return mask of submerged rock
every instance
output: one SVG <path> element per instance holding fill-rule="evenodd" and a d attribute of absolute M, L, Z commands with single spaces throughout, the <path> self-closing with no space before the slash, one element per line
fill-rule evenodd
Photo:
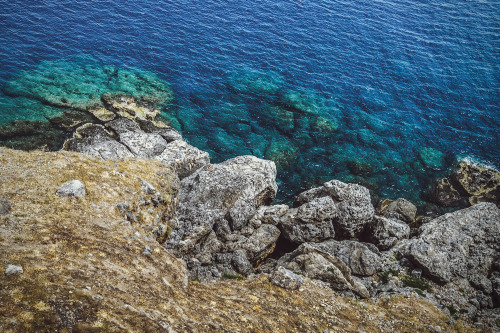
<path fill-rule="evenodd" d="M 419 152 L 419 155 L 420 159 L 426 168 L 437 170 L 442 169 L 444 166 L 445 162 L 444 158 L 444 154 L 440 151 L 430 147 L 424 147 L 426 148 L 422 148 Z"/>

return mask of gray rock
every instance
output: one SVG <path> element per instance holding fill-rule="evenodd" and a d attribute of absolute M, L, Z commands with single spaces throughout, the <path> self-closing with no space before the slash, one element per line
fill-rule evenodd
<path fill-rule="evenodd" d="M 176 140 L 169 143 L 160 155 L 154 157 L 162 162 L 167 166 L 176 171 L 180 179 L 187 177 L 202 167 L 209 164 L 210 162 L 209 156 L 207 152 L 202 151 L 195 147 L 188 144 L 182 140 Z"/>
<path fill-rule="evenodd" d="M 381 207 L 379 213 L 385 217 L 403 221 L 407 223 L 412 223 L 415 219 L 416 214 L 417 210 L 416 206 L 409 201 L 403 198 L 398 198 L 397 200 L 391 201 L 388 205 Z"/>
<path fill-rule="evenodd" d="M 314 247 L 315 243 L 303 243 L 294 251 L 285 255 L 279 259 L 276 265 L 278 267 L 283 267 L 294 272 L 301 272 L 303 275 L 312 279 L 317 279 L 329 283 L 332 288 L 336 290 L 351 290 L 363 297 L 368 297 L 370 292 L 360 283 L 353 281 L 349 267 L 340 259 Z"/>
<path fill-rule="evenodd" d="M 73 135 L 73 138 L 66 140 L 63 146 L 64 150 L 74 151 L 79 152 L 88 156 L 108 159 L 129 158 L 134 156 L 128 149 L 127 147 L 116 141 L 112 134 L 105 129 L 102 125 L 86 124 L 77 129 Z"/>
<path fill-rule="evenodd" d="M 17 265 L 7 264 L 5 267 L 5 275 L 7 276 L 15 274 L 23 274 L 23 269 L 21 265 Z"/>
<path fill-rule="evenodd" d="M 264 160 L 251 156 L 242 156 L 214 165 L 206 165 L 181 181 L 181 186 L 179 192 L 178 224 L 172 231 L 165 245 L 169 249 L 178 256 L 186 258 L 195 257 L 203 265 L 209 265 L 215 253 L 239 253 L 243 253 L 248 261 L 255 265 L 271 252 L 280 233 L 278 228 L 273 225 L 255 222 L 254 226 L 250 225 L 250 221 L 256 214 L 259 207 L 269 203 L 273 200 L 277 189 L 275 178 L 276 174 L 276 168 L 273 162 Z M 262 210 L 260 218 L 264 219 L 265 214 Z"/>
<path fill-rule="evenodd" d="M 112 121 L 107 122 L 105 125 L 108 129 L 110 129 L 119 135 L 120 134 L 128 132 L 137 132 L 141 130 L 139 126 L 134 120 L 127 118 L 119 118 Z"/>
<path fill-rule="evenodd" d="M 0 215 L 7 215 L 11 210 L 11 205 L 9 201 L 2 199 L 0 199 Z"/>
<path fill-rule="evenodd" d="M 250 221 L 249 224 L 254 227 L 258 227 L 262 224 L 271 224 L 277 226 L 283 216 L 288 212 L 289 208 L 287 205 L 274 205 L 272 206 L 263 206 L 259 207 L 257 211 Z"/>
<path fill-rule="evenodd" d="M 166 148 L 168 143 L 165 139 L 158 134 L 151 133 L 146 133 L 142 131 L 128 131 L 119 134 L 119 138 L 120 142 L 126 146 L 130 150 L 134 156 L 141 158 L 152 158 L 157 156 L 161 154 Z"/>
<path fill-rule="evenodd" d="M 337 180 L 333 180 L 326 183 L 322 187 L 314 188 L 298 195 L 294 203 L 295 208 L 300 206 L 317 198 L 328 196 L 335 202 L 337 213 L 333 221 L 335 231 L 338 237 L 343 238 L 353 238 L 359 235 L 363 230 L 366 224 L 370 222 L 374 215 L 374 209 L 371 203 L 369 191 L 365 187 L 355 184 L 347 184 Z"/>
<path fill-rule="evenodd" d="M 344 241 L 329 240 L 324 242 L 315 244 L 308 244 L 311 246 L 338 258 L 344 262 L 350 269 L 352 274 L 362 276 L 372 276 L 381 270 L 381 259 L 377 252 L 379 251 L 372 245 L 355 241 L 344 240 Z"/>
<path fill-rule="evenodd" d="M 288 270 L 283 267 L 278 267 L 278 269 L 274 270 L 270 276 L 269 279 L 270 282 L 275 285 L 287 289 L 296 290 L 302 285 L 303 281 L 301 276 L 292 272 Z"/>
<path fill-rule="evenodd" d="M 245 252 L 241 250 L 237 250 L 233 252 L 232 260 L 232 264 L 236 271 L 241 274 L 246 275 L 252 270 L 252 266 L 250 262 L 247 258 Z"/>
<path fill-rule="evenodd" d="M 141 185 L 142 185 L 142 189 L 145 194 L 150 194 L 152 195 L 156 193 L 156 189 L 155 188 L 152 184 L 147 181 L 143 179 L 140 179 Z"/>
<path fill-rule="evenodd" d="M 377 245 L 380 250 L 386 250 L 394 246 L 399 240 L 404 239 L 409 237 L 410 231 L 410 227 L 405 223 L 401 221 L 395 219 L 378 216 L 374 216 L 374 217 L 369 229 L 369 236 L 370 241 Z"/>
<path fill-rule="evenodd" d="M 142 252 L 143 255 L 150 256 L 152 254 L 152 250 L 151 247 L 147 246 L 145 246 L 144 250 Z"/>
<path fill-rule="evenodd" d="M 285 238 L 295 243 L 314 242 L 319 242 L 324 240 L 331 239 L 335 236 L 333 225 L 333 221 L 336 216 L 336 205 L 330 197 L 323 197 L 313 199 L 297 208 L 292 208 L 283 216 L 280 219 L 279 227 Z"/>
<path fill-rule="evenodd" d="M 397 250 L 404 256 L 408 257 L 412 262 L 423 270 L 424 274 L 442 283 L 449 282 L 456 278 L 472 279 L 476 275 L 487 276 L 500 249 L 500 209 L 491 203 L 480 203 L 471 207 L 441 216 L 424 225 L 420 229 L 420 234 L 417 238 L 403 241 L 397 245 Z"/>
<path fill-rule="evenodd" d="M 65 196 L 82 197 L 86 195 L 85 185 L 80 181 L 78 180 L 71 180 L 61 185 L 58 189 L 56 193 L 59 196 Z"/>

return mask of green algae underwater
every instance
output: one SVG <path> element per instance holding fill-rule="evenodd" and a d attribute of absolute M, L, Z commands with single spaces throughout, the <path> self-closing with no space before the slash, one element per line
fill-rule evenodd
<path fill-rule="evenodd" d="M 393 134 L 391 125 L 364 110 L 358 109 L 343 110 L 334 100 L 324 97 L 321 92 L 303 88 L 289 87 L 281 74 L 244 67 L 235 68 L 224 80 L 224 86 L 216 92 L 199 91 L 186 98 L 175 96 L 170 84 L 154 73 L 137 69 L 105 65 L 89 57 L 75 57 L 71 59 L 43 61 L 35 68 L 16 74 L 2 86 L 0 98 L 0 145 L 23 150 L 39 149 L 58 150 L 77 124 L 98 121 L 82 111 L 103 106 L 102 95 L 110 92 L 130 95 L 161 110 L 160 119 L 178 130 L 189 143 L 209 153 L 213 164 L 235 156 L 248 154 L 274 161 L 277 165 L 279 189 L 277 201 L 290 203 L 295 194 L 334 178 L 346 182 L 355 182 L 368 188 L 371 192 L 374 204 L 385 198 L 395 199 L 402 196 L 422 207 L 431 205 L 425 200 L 425 191 L 433 180 L 445 176 L 448 170 L 455 165 L 459 158 L 453 154 L 441 152 L 434 147 L 420 147 Z"/>

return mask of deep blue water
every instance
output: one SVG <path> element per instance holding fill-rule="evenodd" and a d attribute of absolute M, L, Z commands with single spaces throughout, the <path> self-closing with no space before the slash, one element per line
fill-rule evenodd
<path fill-rule="evenodd" d="M 43 61 L 57 61 L 83 55 L 94 58 L 98 64 L 137 68 L 155 73 L 173 87 L 176 103 L 164 112 L 173 117 L 189 142 L 210 152 L 213 160 L 218 161 L 244 153 L 270 158 L 269 147 L 275 142 L 292 152 L 291 163 L 280 169 L 279 177 L 283 197 L 333 177 L 351 181 L 361 179 L 377 186 L 381 196 L 396 197 L 402 195 L 418 201 L 418 192 L 432 178 L 444 174 L 457 156 L 466 156 L 496 167 L 500 167 L 500 1 L 435 0 L 431 1 L 385 0 L 333 1 L 321 0 L 299 1 L 116 1 L 0 1 L 0 85 L 4 85 L 23 70 L 33 70 Z M 297 126 L 302 120 L 284 97 L 292 91 L 302 91 L 317 108 L 316 113 L 338 123 L 338 130 L 332 135 L 317 134 L 311 126 Z M 287 132 L 276 130 L 276 124 L 264 118 L 268 107 L 283 107 L 296 114 L 294 129 Z M 28 118 L 25 104 L 13 108 L 12 95 L 0 97 L 0 124 L 16 118 Z M 424 146 L 438 150 L 443 163 L 434 167 L 425 166 L 421 150 Z M 256 82 L 269 81 L 278 87 L 271 91 L 248 88 Z M 362 164 L 361 171 L 352 166 L 354 162 Z M 369 171 L 362 171 L 365 164 L 370 165 Z"/>

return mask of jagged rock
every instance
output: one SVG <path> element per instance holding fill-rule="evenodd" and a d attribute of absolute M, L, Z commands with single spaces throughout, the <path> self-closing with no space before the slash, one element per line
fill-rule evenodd
<path fill-rule="evenodd" d="M 5 215 L 9 213 L 10 213 L 11 209 L 11 205 L 9 201 L 2 199 L 0 199 L 0 215 Z"/>
<path fill-rule="evenodd" d="M 400 220 L 407 223 L 412 223 L 415 219 L 416 214 L 417 210 L 416 206 L 409 201 L 403 198 L 399 198 L 394 201 L 388 200 L 384 200 L 378 212 L 381 215 L 385 217 Z"/>
<path fill-rule="evenodd" d="M 76 151 L 92 157 L 99 157 L 105 159 L 129 158 L 134 156 L 127 147 L 115 140 L 111 133 L 108 132 L 102 125 L 90 124 L 85 124 L 77 129 L 72 138 L 67 140 L 66 141 L 63 146 L 63 150 Z"/>
<path fill-rule="evenodd" d="M 471 279 L 476 275 L 487 276 L 500 249 L 500 209 L 491 203 L 480 203 L 471 207 L 441 216 L 424 225 L 420 229 L 420 235 L 416 238 L 400 242 L 397 246 L 398 251 L 404 256 L 408 257 L 412 262 L 423 270 L 424 274 L 440 282 L 449 282 L 456 278 L 464 278 Z"/>
<path fill-rule="evenodd" d="M 476 204 L 477 202 L 486 201 L 494 202 L 500 205 L 500 173 L 492 168 L 485 167 L 463 161 L 459 163 L 459 164 L 450 177 L 463 188 L 463 190 L 470 196 L 469 201 L 472 204 Z"/>
<path fill-rule="evenodd" d="M 71 180 L 61 185 L 58 189 L 56 193 L 59 196 L 63 196 L 82 197 L 86 195 L 85 185 L 80 181 L 78 180 Z"/>
<path fill-rule="evenodd" d="M 275 226 L 279 223 L 282 217 L 288 212 L 289 208 L 287 205 L 281 204 L 283 205 L 263 206 L 259 207 L 257 211 L 250 221 L 249 224 L 254 227 L 258 227 L 262 224 L 271 224 Z"/>
<path fill-rule="evenodd" d="M 286 289 L 297 290 L 302 284 L 302 277 L 299 275 L 292 272 L 288 270 L 283 267 L 278 267 L 278 269 L 274 270 L 270 276 L 269 281 L 273 284 Z"/>
<path fill-rule="evenodd" d="M 371 244 L 363 243 L 355 241 L 344 240 L 344 241 L 329 240 L 321 243 L 309 244 L 311 246 L 338 258 L 344 262 L 350 269 L 352 274 L 363 276 L 372 276 L 381 270 L 381 259 L 376 248 Z"/>
<path fill-rule="evenodd" d="M 284 267 L 293 272 L 301 272 L 303 275 L 312 279 L 317 279 L 329 283 L 332 288 L 338 290 L 351 290 L 363 297 L 370 297 L 367 289 L 360 283 L 353 281 L 349 267 L 343 261 L 338 258 L 316 248 L 310 242 L 302 244 L 294 251 L 285 255 L 278 260 L 276 267 Z"/>
<path fill-rule="evenodd" d="M 179 195 L 178 226 L 174 228 L 165 245 L 179 256 L 188 257 L 195 257 L 203 264 L 209 264 L 213 254 L 221 252 L 234 252 L 238 250 L 243 250 L 248 260 L 255 263 L 261 260 L 271 252 L 279 235 L 279 230 L 271 224 L 263 224 L 257 228 L 250 226 L 249 222 L 256 212 L 259 206 L 270 203 L 274 199 L 277 189 L 276 180 L 276 168 L 273 162 L 262 160 L 252 156 L 240 156 L 219 164 L 207 165 L 182 180 Z"/>
<path fill-rule="evenodd" d="M 404 239 L 409 237 L 410 233 L 410 227 L 405 223 L 399 220 L 380 216 L 374 216 L 373 220 L 369 228 L 368 236 L 370 241 L 377 245 L 380 250 L 387 250 L 395 245 L 399 240 Z"/>
<path fill-rule="evenodd" d="M 328 196 L 333 199 L 336 205 L 336 209 L 337 213 L 333 221 L 335 231 L 340 238 L 353 238 L 361 233 L 366 224 L 370 222 L 374 215 L 374 209 L 371 203 L 370 195 L 368 189 L 362 186 L 355 184 L 347 184 L 337 180 L 333 180 L 326 183 L 321 187 L 311 189 L 302 193 L 295 199 L 294 206 L 300 206 L 316 198 Z"/>
<path fill-rule="evenodd" d="M 163 137 L 157 134 L 152 134 L 146 133 L 142 131 L 127 131 L 119 134 L 119 138 L 120 142 L 126 146 L 130 150 L 134 156 L 142 158 L 153 158 L 161 154 L 166 148 L 168 143 Z"/>
<path fill-rule="evenodd" d="M 17 265 L 7 264 L 5 267 L 5 275 L 7 276 L 15 274 L 21 274 L 23 273 L 23 269 L 21 265 Z"/>
<path fill-rule="evenodd" d="M 160 160 L 167 166 L 171 168 L 177 172 L 179 178 L 183 179 L 202 167 L 210 163 L 209 153 L 202 151 L 195 147 L 190 145 L 182 140 L 176 140 L 167 144 L 166 148 L 164 149 L 162 153 L 153 158 Z"/>
<path fill-rule="evenodd" d="M 332 222 L 336 215 L 336 205 L 330 197 L 316 198 L 308 202 L 297 208 L 290 209 L 280 220 L 279 227 L 285 238 L 295 243 L 314 242 L 319 242 L 324 240 L 333 238 L 335 234 Z"/>
<path fill-rule="evenodd" d="M 434 183 L 429 194 L 431 200 L 439 205 L 446 207 L 451 206 L 455 206 L 459 204 L 462 198 L 460 194 L 456 188 L 450 183 L 449 179 L 445 178 L 441 178 Z"/>

